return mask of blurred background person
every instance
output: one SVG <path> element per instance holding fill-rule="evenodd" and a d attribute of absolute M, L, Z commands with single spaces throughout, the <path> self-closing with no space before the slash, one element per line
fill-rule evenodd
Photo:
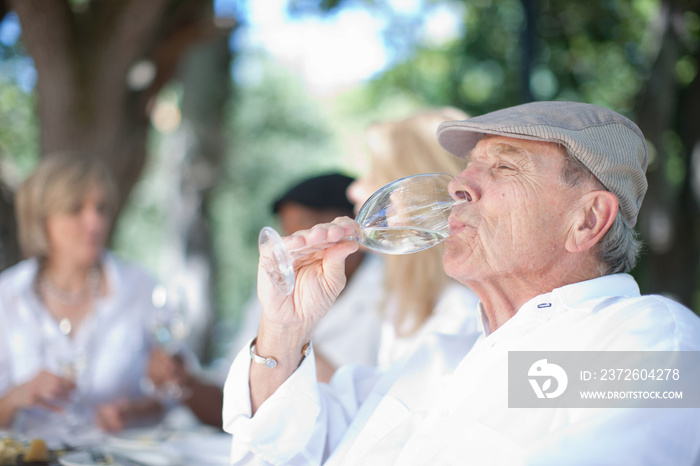
<path fill-rule="evenodd" d="M 162 409 L 157 401 L 140 395 L 139 382 L 145 371 L 150 347 L 145 321 L 152 308 L 153 281 L 144 271 L 115 257 L 105 249 L 116 208 L 117 196 L 115 184 L 106 167 L 97 159 L 88 155 L 67 152 L 47 155 L 19 188 L 16 198 L 16 211 L 21 248 L 26 259 L 0 274 L 0 426 L 14 425 L 24 430 L 38 428 L 44 433 L 61 438 L 75 436 L 76 423 L 89 429 L 95 425 L 109 432 L 150 419 L 156 419 Z"/>
<path fill-rule="evenodd" d="M 376 365 L 380 342 L 382 321 L 379 308 L 383 291 L 383 259 L 373 254 L 359 251 L 349 257 L 346 263 L 347 285 L 325 318 L 318 324 L 313 336 L 318 381 L 328 382 L 338 366 L 348 364 Z M 272 210 L 278 217 L 281 233 L 285 236 L 321 223 L 329 222 L 340 216 L 354 216 L 353 205 L 346 196 L 347 189 L 354 179 L 339 173 L 329 173 L 308 178 L 292 186 L 273 203 Z M 207 374 L 197 374 L 198 369 L 184 363 L 182 358 L 170 357 L 161 350 L 154 350 L 149 366 L 149 377 L 157 384 L 175 383 L 183 386 L 189 394 L 183 401 L 201 422 L 221 427 L 222 389 L 225 374 L 216 381 L 208 378 Z M 245 308 L 241 325 L 231 346 L 233 356 L 256 335 L 262 310 L 255 294 Z"/>
<path fill-rule="evenodd" d="M 433 332 L 460 335 L 475 335 L 478 331 L 477 297 L 469 288 L 453 280 L 446 275 L 442 266 L 443 246 L 439 245 L 424 251 L 407 255 L 388 255 L 383 257 L 386 264 L 382 309 L 384 317 L 378 363 L 384 369 L 392 362 L 410 354 L 425 336 Z M 467 119 L 468 115 L 456 108 L 447 107 L 434 109 L 427 109 L 402 120 L 376 123 L 368 128 L 367 139 L 369 166 L 367 173 L 349 186 L 348 197 L 354 204 L 356 213 L 365 201 L 378 189 L 396 179 L 421 173 L 442 172 L 455 176 L 464 169 L 464 161 L 446 152 L 437 142 L 436 131 L 439 124 L 445 121 Z"/>

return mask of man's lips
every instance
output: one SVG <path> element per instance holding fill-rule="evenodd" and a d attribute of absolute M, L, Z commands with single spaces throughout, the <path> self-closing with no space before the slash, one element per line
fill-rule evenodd
<path fill-rule="evenodd" d="M 451 215 L 448 220 L 448 228 L 449 236 L 452 236 L 458 233 L 467 226 L 465 223 L 457 218 L 455 216 Z"/>

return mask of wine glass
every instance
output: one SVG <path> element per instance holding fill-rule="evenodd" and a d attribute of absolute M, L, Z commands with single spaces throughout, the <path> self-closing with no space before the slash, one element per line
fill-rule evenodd
<path fill-rule="evenodd" d="M 448 219 L 453 206 L 464 201 L 455 199 L 451 196 L 448 185 L 458 181 L 452 176 L 445 173 L 430 173 L 410 176 L 393 181 L 376 191 L 362 206 L 355 219 L 359 225 L 359 232 L 340 241 L 356 241 L 368 248 L 377 252 L 394 255 L 415 253 L 432 247 L 442 242 L 449 234 Z M 288 250 L 278 232 L 269 227 L 264 227 L 259 234 L 259 247 L 263 267 L 279 291 L 287 295 L 292 293 L 294 286 L 294 260 L 308 254 L 338 243 L 325 243 Z"/>
<path fill-rule="evenodd" d="M 75 383 L 75 387 L 65 400 L 53 399 L 50 403 L 62 409 L 55 411 L 37 405 L 21 409 L 14 421 L 13 428 L 28 438 L 39 437 L 52 444 L 66 440 L 80 438 L 92 431 L 93 427 L 88 399 L 90 380 L 88 369 L 89 358 L 86 349 L 74 341 L 71 335 L 72 328 L 63 326 L 54 329 L 54 326 L 42 325 L 40 351 L 43 369 Z"/>
<path fill-rule="evenodd" d="M 155 344 L 170 356 L 176 356 L 182 349 L 182 345 L 189 334 L 189 328 L 187 322 L 187 296 L 183 287 L 174 285 L 168 288 L 164 285 L 158 285 L 153 289 L 152 296 L 153 311 L 148 322 L 148 329 Z M 155 396 L 163 400 L 180 400 L 186 395 L 185 389 L 174 382 L 166 382 L 163 386 L 156 387 L 152 380 L 146 377 L 141 382 L 142 388 L 147 394 Z"/>
<path fill-rule="evenodd" d="M 59 375 L 74 382 L 76 386 L 75 390 L 71 394 L 67 403 L 64 407 L 65 411 L 65 419 L 71 435 L 79 435 L 90 429 L 92 425 L 90 414 L 87 410 L 86 399 L 88 392 L 88 380 L 85 375 L 88 369 L 88 356 L 84 349 L 76 346 L 72 346 L 64 350 L 58 352 L 57 360 L 59 368 Z"/>

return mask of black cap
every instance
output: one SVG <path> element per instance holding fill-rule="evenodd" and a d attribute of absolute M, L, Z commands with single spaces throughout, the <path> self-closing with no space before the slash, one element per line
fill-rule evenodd
<path fill-rule="evenodd" d="M 273 212 L 277 213 L 282 203 L 287 202 L 294 202 L 310 208 L 321 209 L 328 209 L 335 208 L 346 212 L 352 214 L 354 205 L 346 198 L 346 191 L 348 187 L 355 179 L 338 173 L 331 173 L 310 178 L 303 181 L 292 187 L 275 201 L 273 205 Z"/>

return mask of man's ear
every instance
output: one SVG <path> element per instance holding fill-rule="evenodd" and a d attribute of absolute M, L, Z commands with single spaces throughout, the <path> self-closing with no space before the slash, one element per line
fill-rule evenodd
<path fill-rule="evenodd" d="M 566 242 L 566 251 L 577 253 L 585 251 L 595 246 L 602 238 L 611 226 L 618 212 L 618 201 L 616 196 L 607 190 L 594 190 L 582 196 L 578 203 L 578 207 L 574 211 L 574 221 Z"/>

